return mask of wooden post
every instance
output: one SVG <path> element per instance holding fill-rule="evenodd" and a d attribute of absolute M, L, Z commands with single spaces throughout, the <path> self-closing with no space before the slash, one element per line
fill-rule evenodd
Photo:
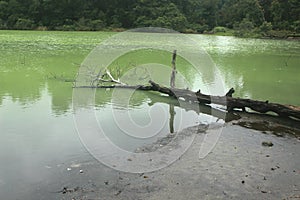
<path fill-rule="evenodd" d="M 178 51 L 174 50 L 172 60 L 172 69 L 170 81 L 170 88 L 175 88 L 175 79 L 177 71 L 176 70 L 176 58 L 177 52 Z M 176 113 L 175 112 L 174 105 L 171 105 L 170 103 L 169 112 L 170 116 L 169 123 L 170 133 L 174 133 L 174 118 Z"/>
<path fill-rule="evenodd" d="M 175 77 L 177 72 L 176 69 L 176 60 L 177 52 L 175 49 L 173 53 L 172 64 L 172 69 L 170 81 L 170 86 L 171 88 L 175 88 Z"/>

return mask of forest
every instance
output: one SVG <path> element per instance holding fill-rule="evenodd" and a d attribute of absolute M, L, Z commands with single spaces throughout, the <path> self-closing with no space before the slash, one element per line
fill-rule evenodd
<path fill-rule="evenodd" d="M 33 30 L 54 30 L 77 31 L 92 31 L 109 30 L 120 31 L 133 28 L 149 26 L 169 28 L 182 32 L 191 33 L 209 33 L 232 34 L 243 37 L 278 37 L 299 36 L 300 30 L 300 0 L 108 0 L 0 0 L 0 29 Z"/>

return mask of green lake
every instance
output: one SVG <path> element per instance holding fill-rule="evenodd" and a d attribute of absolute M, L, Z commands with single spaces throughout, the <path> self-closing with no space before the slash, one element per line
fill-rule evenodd
<path fill-rule="evenodd" d="M 30 193 L 33 187 L 38 187 L 40 183 L 50 178 L 57 171 L 64 173 L 66 168 L 82 158 L 92 159 L 80 139 L 74 118 L 73 99 L 73 85 L 72 80 L 76 79 L 79 68 L 91 51 L 103 41 L 117 34 L 106 32 L 49 32 L 27 31 L 0 31 L 0 161 L 0 192 L 2 199 L 17 199 L 24 193 Z M 184 77 L 178 79 L 178 86 L 210 93 L 205 88 L 217 80 L 216 75 L 224 81 L 223 92 L 232 87 L 236 90 L 233 96 L 300 106 L 300 41 L 250 39 L 205 35 L 189 35 L 207 54 L 218 70 L 204 69 L 209 71 L 208 76 L 204 71 L 202 77 L 198 77 L 189 67 L 188 61 L 179 56 L 177 62 L 178 73 Z M 154 142 L 159 138 L 171 132 L 200 123 L 208 123 L 218 119 L 208 114 L 185 110 L 175 103 L 152 93 L 142 92 L 135 92 L 130 100 L 126 98 L 130 93 L 120 91 L 116 93 L 112 90 L 96 90 L 95 95 L 95 102 L 91 105 L 100 124 L 105 132 L 111 133 L 108 137 L 117 145 L 128 150 L 133 150 L 142 145 Z M 125 55 L 109 65 L 112 70 L 117 67 L 124 74 L 130 65 L 145 65 L 145 63 L 159 63 L 165 66 L 171 66 L 171 52 L 151 51 L 146 49 Z M 131 118 L 140 126 L 146 126 L 143 130 L 144 136 L 133 137 L 120 131 L 120 126 L 127 128 L 130 133 L 131 127 L 125 122 L 116 125 L 113 121 L 117 115 L 121 121 L 127 117 L 123 110 L 128 111 Z M 168 84 L 170 75 L 168 70 L 157 73 L 157 79 L 159 83 Z M 169 121 L 170 117 L 169 108 L 171 104 L 176 113 L 172 129 Z M 151 122 L 151 116 L 159 116 L 157 121 Z M 216 95 L 225 95 L 216 91 L 211 91 Z M 146 141 L 140 139 L 150 135 Z M 147 123 L 153 125 L 147 128 Z M 156 132 L 152 137 L 151 132 Z M 187 85 L 185 81 L 192 83 Z M 141 71 L 140 76 L 145 73 Z"/>

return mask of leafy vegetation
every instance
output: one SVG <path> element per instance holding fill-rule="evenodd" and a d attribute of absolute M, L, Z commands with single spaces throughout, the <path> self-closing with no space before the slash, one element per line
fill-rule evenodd
<path fill-rule="evenodd" d="M 235 35 L 243 37 L 256 36 L 286 37 L 290 35 L 297 35 L 300 31 L 300 0 L 109 0 L 5 0 L 0 0 L 0 29 L 19 29 L 58 30 L 78 30 L 82 31 L 111 30 L 120 30 L 139 27 L 150 26 L 155 26 L 175 29 L 177 31 L 193 33 L 204 33 L 231 34 L 233 29 Z"/>

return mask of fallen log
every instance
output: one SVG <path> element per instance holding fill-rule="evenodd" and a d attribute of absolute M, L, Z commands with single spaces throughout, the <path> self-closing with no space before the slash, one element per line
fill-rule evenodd
<path fill-rule="evenodd" d="M 264 114 L 271 112 L 276 113 L 279 117 L 290 118 L 300 120 L 300 108 L 295 106 L 285 105 L 280 104 L 276 103 L 270 103 L 267 101 L 261 101 L 249 99 L 237 98 L 232 97 L 233 92 L 234 94 L 234 89 L 230 89 L 226 96 L 215 96 L 203 94 L 198 89 L 197 93 L 186 89 L 170 88 L 162 86 L 150 80 L 150 85 L 140 85 L 134 86 L 122 85 L 100 86 L 82 86 L 79 88 L 116 88 L 133 89 L 147 91 L 155 91 L 169 96 L 176 99 L 192 103 L 198 103 L 204 105 L 215 104 L 225 106 L 228 112 L 234 111 L 236 109 L 240 109 L 244 111 L 248 108 L 256 112 Z"/>
<path fill-rule="evenodd" d="M 177 99 L 182 98 L 187 101 L 197 102 L 201 104 L 215 104 L 222 105 L 227 107 L 227 111 L 232 111 L 235 109 L 241 109 L 244 111 L 248 108 L 259 113 L 263 113 L 272 112 L 276 113 L 279 117 L 291 117 L 300 120 L 300 108 L 295 106 L 285 105 L 280 104 L 276 103 L 270 103 L 267 101 L 262 101 L 231 97 L 234 92 L 234 88 L 230 89 L 226 96 L 214 96 L 202 94 L 200 91 L 194 92 L 190 91 L 190 90 L 170 88 L 164 87 L 152 81 L 148 81 L 152 86 L 152 90 L 166 94 Z"/>

